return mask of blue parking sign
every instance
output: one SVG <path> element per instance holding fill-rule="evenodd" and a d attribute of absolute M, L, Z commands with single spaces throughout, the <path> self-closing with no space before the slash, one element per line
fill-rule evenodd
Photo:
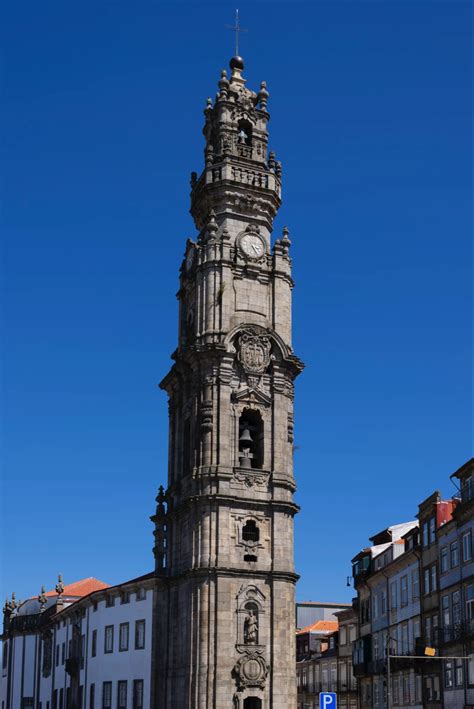
<path fill-rule="evenodd" d="M 320 704 L 320 709 L 337 709 L 337 694 L 333 692 L 322 692 L 319 694 Z"/>

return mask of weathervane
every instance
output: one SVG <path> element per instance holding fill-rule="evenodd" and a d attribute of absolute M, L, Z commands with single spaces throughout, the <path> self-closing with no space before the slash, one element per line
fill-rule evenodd
<path fill-rule="evenodd" d="M 231 26 L 232 25 L 226 25 L 227 28 L 235 31 L 235 55 L 238 56 L 239 54 L 239 33 L 248 31 L 247 29 L 240 27 L 239 20 L 239 10 L 236 8 L 235 25 Z"/>

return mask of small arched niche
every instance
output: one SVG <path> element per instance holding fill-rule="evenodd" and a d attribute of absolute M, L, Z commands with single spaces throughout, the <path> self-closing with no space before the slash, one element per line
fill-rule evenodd
<path fill-rule="evenodd" d="M 250 409 L 244 409 L 239 420 L 239 450 L 238 457 L 240 467 L 250 469 L 262 469 L 264 462 L 264 431 L 263 420 L 261 414 L 258 410 Z"/>

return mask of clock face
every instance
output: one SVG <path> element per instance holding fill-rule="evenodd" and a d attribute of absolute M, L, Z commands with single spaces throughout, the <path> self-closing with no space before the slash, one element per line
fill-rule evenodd
<path fill-rule="evenodd" d="M 240 247 L 244 254 L 248 257 L 254 259 L 258 259 L 263 256 L 265 251 L 265 247 L 264 242 L 261 237 L 255 234 L 244 234 L 240 241 Z"/>
<path fill-rule="evenodd" d="M 186 256 L 186 261 L 185 263 L 187 272 L 188 271 L 190 271 L 194 263 L 195 254 L 195 250 L 192 246 L 188 251 L 187 255 Z"/>

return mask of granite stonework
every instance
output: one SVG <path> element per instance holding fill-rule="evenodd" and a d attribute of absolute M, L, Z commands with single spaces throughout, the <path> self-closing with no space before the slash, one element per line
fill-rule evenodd
<path fill-rule="evenodd" d="M 241 58 L 231 59 L 231 76 L 223 70 L 215 103 L 209 99 L 205 111 L 205 167 L 201 175 L 191 174 L 191 212 L 198 232 L 196 240 L 188 239 L 180 272 L 179 305 L 179 339 L 172 368 L 161 384 L 169 398 L 169 462 L 167 491 L 161 490 L 154 518 L 156 573 L 160 579 L 155 596 L 154 621 L 155 629 L 153 707 L 160 708 L 296 709 L 295 636 L 295 575 L 293 555 L 293 518 L 298 509 L 293 500 L 293 415 L 294 381 L 304 366 L 293 353 L 291 339 L 291 305 L 292 287 L 288 230 L 271 245 L 272 226 L 281 198 L 281 165 L 268 150 L 268 94 L 264 81 L 258 94 L 246 89 Z"/>

